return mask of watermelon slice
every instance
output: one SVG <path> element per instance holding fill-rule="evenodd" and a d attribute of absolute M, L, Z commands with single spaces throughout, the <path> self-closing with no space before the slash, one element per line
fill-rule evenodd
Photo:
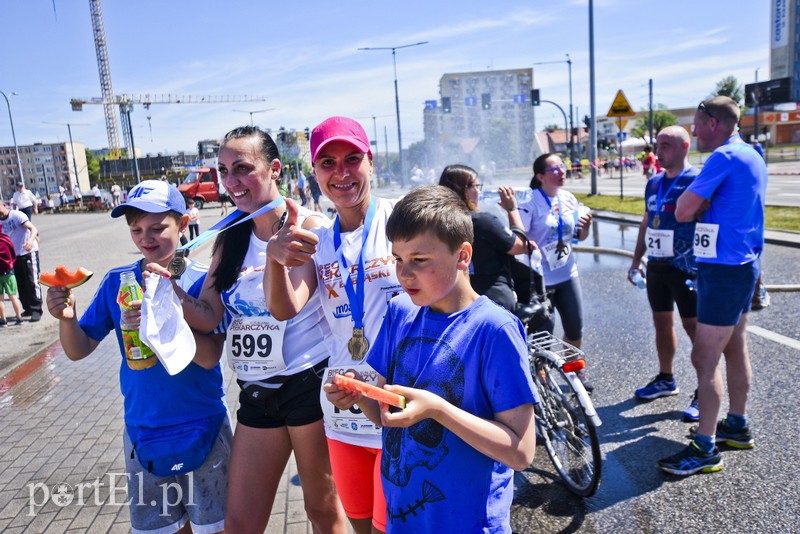
<path fill-rule="evenodd" d="M 339 387 L 348 391 L 361 394 L 368 398 L 394 406 L 401 409 L 406 408 L 406 400 L 404 396 L 396 394 L 342 374 L 336 374 L 334 378 L 333 382 Z"/>
<path fill-rule="evenodd" d="M 39 282 L 43 285 L 49 287 L 65 287 L 71 289 L 79 286 L 85 283 L 92 277 L 93 273 L 82 267 L 80 267 L 74 272 L 69 271 L 64 265 L 58 265 L 55 269 L 55 274 L 47 272 L 42 273 L 39 278 Z"/>

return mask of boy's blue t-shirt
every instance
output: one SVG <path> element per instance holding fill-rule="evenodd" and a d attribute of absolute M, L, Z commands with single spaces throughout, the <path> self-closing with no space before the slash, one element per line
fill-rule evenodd
<path fill-rule="evenodd" d="M 390 383 L 431 391 L 459 408 L 485 419 L 493 419 L 496 413 L 537 401 L 529 369 L 525 336 L 522 325 L 516 317 L 483 296 L 463 310 L 451 315 L 436 314 L 426 307 L 415 306 L 408 295 L 404 294 L 391 300 L 379 334 L 367 358 L 368 363 Z M 513 496 L 513 469 L 481 453 L 435 421 L 427 419 L 407 428 L 384 428 L 381 473 L 387 504 L 387 532 L 510 532 L 510 508 Z"/>
<path fill-rule="evenodd" d="M 737 138 L 733 138 L 719 147 L 711 154 L 697 178 L 687 189 L 710 202 L 710 207 L 702 216 L 700 222 L 719 224 L 719 233 L 716 243 L 716 258 L 697 257 L 697 262 L 730 265 L 740 265 L 754 261 L 761 255 L 764 243 L 764 208 L 767 180 L 767 169 L 764 161 L 749 143 L 735 142 Z"/>
<path fill-rule="evenodd" d="M 106 274 L 91 303 L 79 321 L 80 328 L 92 339 L 101 342 L 110 331 L 115 331 L 121 355 L 120 376 L 120 385 L 124 400 L 125 421 L 128 425 L 154 428 L 182 423 L 213 415 L 221 414 L 226 411 L 221 365 L 208 370 L 192 362 L 180 373 L 170 376 L 159 360 L 153 367 L 142 370 L 133 370 L 128 367 L 125 357 L 120 327 L 121 314 L 117 300 L 121 272 L 133 271 L 138 282 L 142 285 L 142 274 L 139 261 L 133 264 L 113 269 Z M 179 286 L 193 297 L 199 296 L 208 267 L 191 261 L 186 271 L 178 281 Z"/>

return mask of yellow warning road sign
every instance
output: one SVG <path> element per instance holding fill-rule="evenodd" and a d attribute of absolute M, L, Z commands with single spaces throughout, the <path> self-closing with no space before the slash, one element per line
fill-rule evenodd
<path fill-rule="evenodd" d="M 607 114 L 607 117 L 624 117 L 633 116 L 636 114 L 622 90 L 618 90 L 614 100 Z"/>
<path fill-rule="evenodd" d="M 620 131 L 624 131 L 625 128 L 627 124 L 628 120 L 623 120 L 619 119 L 619 120 L 615 122 L 616 126 L 617 124 Z"/>

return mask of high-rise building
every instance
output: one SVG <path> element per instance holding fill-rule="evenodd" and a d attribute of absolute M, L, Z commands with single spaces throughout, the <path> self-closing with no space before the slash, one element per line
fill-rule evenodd
<path fill-rule="evenodd" d="M 90 187 L 85 148 L 82 143 L 62 142 L 64 143 L 35 143 L 31 145 L 19 145 L 19 151 L 26 188 L 45 197 L 49 194 L 58 194 L 58 188 L 61 183 L 69 184 L 69 190 L 77 183 L 82 191 L 88 191 Z M 20 180 L 15 149 L 13 145 L 9 147 L 0 147 L 0 183 L 4 197 L 8 196 L 15 191 L 15 183 Z M 73 160 L 73 146 L 75 151 Z M 77 167 L 77 176 L 74 168 Z"/>
<path fill-rule="evenodd" d="M 530 98 L 532 86 L 532 68 L 444 74 L 440 80 L 440 100 L 427 102 L 423 114 L 425 143 L 433 163 L 441 165 L 459 162 L 479 166 L 493 162 L 499 168 L 527 165 L 538 152 L 534 147 L 534 116 Z"/>

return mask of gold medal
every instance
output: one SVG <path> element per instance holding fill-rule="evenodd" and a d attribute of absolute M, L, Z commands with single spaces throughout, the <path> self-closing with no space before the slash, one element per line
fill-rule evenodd
<path fill-rule="evenodd" d="M 184 249 L 180 249 L 175 251 L 175 255 L 168 265 L 167 268 L 170 273 L 172 279 L 180 279 L 181 276 L 187 268 L 188 264 L 186 257 L 188 250 Z"/>
<path fill-rule="evenodd" d="M 353 360 L 363 360 L 369 348 L 369 342 L 364 336 L 363 328 L 353 328 L 353 334 L 351 338 L 348 342 L 348 350 L 350 353 Z"/>
<path fill-rule="evenodd" d="M 652 221 L 652 224 L 653 228 L 658 229 L 660 226 L 661 221 L 660 216 L 659 214 L 655 215 Z"/>

